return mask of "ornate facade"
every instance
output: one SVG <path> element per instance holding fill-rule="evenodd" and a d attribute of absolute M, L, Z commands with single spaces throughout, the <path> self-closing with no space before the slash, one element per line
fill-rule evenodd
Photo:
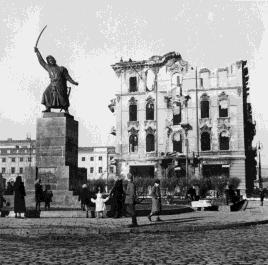
<path fill-rule="evenodd" d="M 131 170 L 136 176 L 156 176 L 161 177 L 168 176 L 173 169 L 178 176 L 188 176 L 205 177 L 215 175 L 222 176 L 237 177 L 241 179 L 240 188 L 244 190 L 253 188 L 255 155 L 255 151 L 251 146 L 255 131 L 255 125 L 252 120 L 251 105 L 247 101 L 248 90 L 247 83 L 248 75 L 245 61 L 239 61 L 226 68 L 222 68 L 212 71 L 206 68 L 198 69 L 194 68 L 177 53 L 173 52 L 160 56 L 153 56 L 147 60 L 139 61 L 121 61 L 111 66 L 119 79 L 119 84 L 115 99 L 111 100 L 109 107 L 116 115 L 116 125 L 112 132 L 117 138 L 116 152 L 122 169 Z"/>

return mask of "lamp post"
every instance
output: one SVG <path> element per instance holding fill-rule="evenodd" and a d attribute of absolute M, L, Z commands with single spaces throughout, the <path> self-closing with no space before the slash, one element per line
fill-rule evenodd
<path fill-rule="evenodd" d="M 186 156 L 186 165 L 185 163 L 186 169 L 186 187 L 188 187 L 189 172 L 188 167 L 188 162 L 189 150 L 188 133 L 189 130 L 192 130 L 192 126 L 188 123 L 188 102 L 190 98 L 190 96 L 188 95 L 184 97 L 184 103 L 186 110 L 186 123 L 182 123 L 181 126 L 183 129 L 185 133 L 185 138 Z"/>
<path fill-rule="evenodd" d="M 263 188 L 262 182 L 261 167 L 261 157 L 260 153 L 262 148 L 262 146 L 259 140 L 257 147 L 259 159 L 259 164 L 258 166 L 259 170 L 258 168 L 259 183 L 259 188 Z"/>

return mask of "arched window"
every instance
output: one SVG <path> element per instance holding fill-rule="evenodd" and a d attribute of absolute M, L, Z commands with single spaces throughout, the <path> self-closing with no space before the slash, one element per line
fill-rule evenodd
<path fill-rule="evenodd" d="M 139 151 L 138 150 L 138 136 L 135 134 L 131 134 L 129 138 L 129 151 L 130 153 L 135 152 Z"/>
<path fill-rule="evenodd" d="M 179 133 L 175 133 L 173 137 L 173 151 L 176 152 L 182 153 L 182 143 L 181 134 Z"/>
<path fill-rule="evenodd" d="M 137 105 L 132 103 L 132 104 L 129 105 L 129 121 L 137 121 Z"/>
<path fill-rule="evenodd" d="M 228 131 L 224 131 L 220 133 L 219 140 L 220 150 L 229 150 L 229 144 L 230 136 Z"/>
<path fill-rule="evenodd" d="M 210 138 L 210 133 L 208 132 L 203 132 L 201 135 L 201 151 L 207 151 L 211 149 Z"/>
<path fill-rule="evenodd" d="M 155 142 L 154 135 L 152 134 L 147 134 L 146 139 L 146 152 L 150 152 L 155 151 Z"/>
<path fill-rule="evenodd" d="M 154 104 L 152 102 L 148 102 L 146 105 L 146 120 L 154 120 Z"/>
<path fill-rule="evenodd" d="M 137 78 L 135 77 L 130 77 L 129 80 L 129 91 L 132 92 L 136 92 L 137 90 Z"/>
<path fill-rule="evenodd" d="M 177 103 L 174 103 L 173 108 L 173 125 L 179 125 L 181 122 L 181 104 L 179 102 L 175 102 Z"/>

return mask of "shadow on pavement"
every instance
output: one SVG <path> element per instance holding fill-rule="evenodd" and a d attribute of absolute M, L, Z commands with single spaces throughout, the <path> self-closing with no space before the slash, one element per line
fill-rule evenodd
<path fill-rule="evenodd" d="M 199 220 L 204 219 L 203 217 L 191 217 L 189 218 L 185 218 L 175 219 L 159 221 L 153 221 L 147 224 L 142 224 L 138 226 L 140 227 L 157 226 L 162 225 L 172 224 L 176 224 L 192 222 Z"/>

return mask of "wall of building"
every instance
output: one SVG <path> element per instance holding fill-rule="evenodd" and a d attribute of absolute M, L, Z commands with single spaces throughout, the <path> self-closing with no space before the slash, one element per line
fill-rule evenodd
<path fill-rule="evenodd" d="M 115 148 L 113 147 L 79 147 L 78 152 L 78 166 L 82 168 L 86 168 L 87 170 L 87 179 L 97 179 L 101 178 L 105 179 L 114 177 L 116 172 L 116 166 L 112 163 L 114 159 L 115 155 Z"/>
<path fill-rule="evenodd" d="M 117 91 L 115 105 L 117 146 L 116 150 L 126 167 L 133 164 L 154 165 L 158 167 L 158 158 L 169 152 L 173 152 L 173 137 L 176 132 L 180 132 L 182 141 L 182 155 L 186 155 L 186 135 L 182 125 L 188 123 L 193 128 L 188 132 L 189 148 L 188 156 L 193 158 L 193 152 L 199 155 L 202 170 L 202 163 L 207 161 L 211 164 L 222 165 L 229 168 L 229 176 L 241 178 L 241 187 L 244 188 L 245 178 L 244 113 L 243 106 L 242 61 L 237 62 L 227 67 L 214 70 L 204 68 L 200 69 L 195 69 L 173 52 L 163 56 L 155 56 L 147 60 L 139 62 L 121 62 L 112 66 L 119 78 L 119 87 Z M 157 138 L 154 152 L 146 153 L 146 130 L 149 125 Z M 145 112 L 146 100 L 149 96 L 154 100 L 155 108 L 155 121 L 145 121 Z M 211 140 L 211 148 L 207 151 L 201 151 L 201 133 L 206 130 L 210 132 Z M 173 126 L 173 105 L 173 104 L 180 101 L 182 118 L 181 124 Z M 204 94 L 209 98 L 209 117 L 201 119 L 200 101 Z M 137 122 L 129 122 L 129 102 L 132 97 L 137 101 Z M 226 97 L 228 102 L 228 117 L 223 118 L 219 117 L 219 97 Z M 138 151 L 134 153 L 129 153 L 129 137 L 132 129 L 138 136 Z M 219 136 L 222 131 L 226 131 L 230 138 L 228 150 L 220 150 L 219 143 Z M 129 77 L 137 77 L 138 89 L 135 93 L 129 91 Z M 186 107 L 185 96 L 191 96 Z M 153 78 L 148 75 L 156 77 L 156 83 L 152 82 Z M 150 91 L 146 90 L 146 85 Z"/>

